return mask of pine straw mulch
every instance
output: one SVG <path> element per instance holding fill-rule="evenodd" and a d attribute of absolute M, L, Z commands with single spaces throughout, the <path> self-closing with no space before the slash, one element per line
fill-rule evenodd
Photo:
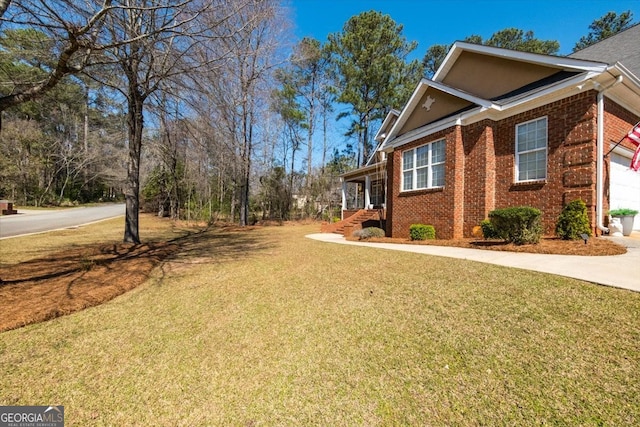
<path fill-rule="evenodd" d="M 206 233 L 210 228 L 203 224 L 191 223 L 187 234 L 172 240 L 139 244 L 120 243 L 85 245 L 51 254 L 47 256 L 11 265 L 0 265 L 0 332 L 18 328 L 69 314 L 104 303 L 144 283 L 150 276 L 155 267 L 161 265 L 168 271 L 175 272 L 199 262 L 209 262 L 211 258 L 211 244 L 221 251 L 216 253 L 216 259 L 237 259 L 264 243 L 248 236 L 247 232 L 259 228 L 258 226 L 242 227 L 232 224 L 217 224 L 215 234 Z M 185 224 L 174 221 L 174 228 L 179 229 Z"/>
<path fill-rule="evenodd" d="M 512 243 L 507 243 L 501 240 L 486 240 L 470 238 L 466 239 L 438 240 L 412 241 L 408 239 L 390 238 L 371 238 L 366 240 L 367 242 L 380 243 L 393 243 L 444 246 L 501 251 L 547 254 L 591 256 L 603 256 L 618 255 L 626 253 L 626 248 L 612 241 L 605 237 L 590 238 L 585 245 L 584 240 L 564 240 L 554 237 L 548 237 L 542 238 L 538 244 L 524 245 L 516 245 Z M 349 238 L 349 240 L 357 241 L 357 238 Z"/>
<path fill-rule="evenodd" d="M 51 319 L 104 303 L 138 286 L 147 280 L 152 269 L 177 250 L 178 245 L 164 242 L 134 245 L 122 243 L 116 244 L 87 246 L 68 250 L 14 265 L 0 267 L 0 332 Z"/>

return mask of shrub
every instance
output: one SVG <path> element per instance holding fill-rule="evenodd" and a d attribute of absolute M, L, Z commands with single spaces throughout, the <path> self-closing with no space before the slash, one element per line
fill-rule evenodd
<path fill-rule="evenodd" d="M 354 231 L 352 236 L 359 238 L 360 240 L 364 240 L 375 237 L 385 237 L 385 232 L 383 229 L 376 227 L 368 227 L 363 229 Z"/>
<path fill-rule="evenodd" d="M 496 239 L 501 237 L 489 219 L 484 219 L 480 224 L 481 230 L 482 228 L 483 237 L 486 239 Z"/>
<path fill-rule="evenodd" d="M 409 232 L 411 240 L 418 240 L 435 239 L 435 229 L 432 225 L 416 224 L 411 224 Z"/>
<path fill-rule="evenodd" d="M 562 240 L 580 240 L 582 234 L 591 235 L 591 230 L 587 213 L 586 205 L 583 200 L 578 199 L 567 204 L 563 209 L 556 224 L 556 233 Z"/>
<path fill-rule="evenodd" d="M 542 235 L 541 217 L 541 211 L 531 207 L 524 206 L 520 207 L 514 207 L 497 209 L 489 213 L 490 220 L 493 227 L 497 232 L 500 238 L 518 245 L 525 244 L 533 244 L 538 243 Z"/>
<path fill-rule="evenodd" d="M 626 216 L 631 215 L 629 216 L 634 216 L 638 214 L 638 211 L 633 209 L 625 208 L 620 208 L 622 209 L 617 209 L 609 211 L 609 215 L 614 216 Z"/>

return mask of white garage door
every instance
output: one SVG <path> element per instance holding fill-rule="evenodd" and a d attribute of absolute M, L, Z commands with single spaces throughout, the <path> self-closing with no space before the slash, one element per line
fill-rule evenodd
<path fill-rule="evenodd" d="M 632 153 L 628 156 L 617 153 L 611 153 L 611 168 L 610 191 L 610 203 L 611 209 L 624 208 L 630 208 L 640 211 L 640 172 L 635 172 L 629 169 Z M 640 230 L 640 214 L 635 216 L 634 225 L 634 230 Z"/>

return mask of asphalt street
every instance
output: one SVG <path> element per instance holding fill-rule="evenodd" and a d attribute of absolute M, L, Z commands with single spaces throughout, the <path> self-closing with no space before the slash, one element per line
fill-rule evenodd
<path fill-rule="evenodd" d="M 18 214 L 4 216 L 0 216 L 0 239 L 17 236 L 73 227 L 106 219 L 125 215 L 125 204 L 113 204 L 90 207 L 85 207 L 54 210 L 26 210 L 18 208 Z"/>

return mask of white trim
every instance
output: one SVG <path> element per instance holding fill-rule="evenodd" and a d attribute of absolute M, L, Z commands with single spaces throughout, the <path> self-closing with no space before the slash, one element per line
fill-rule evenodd
<path fill-rule="evenodd" d="M 446 167 L 443 167 L 446 163 L 446 138 L 441 138 L 403 151 L 401 154 L 400 174 L 401 172 L 399 189 L 401 193 L 407 192 L 443 188 L 445 185 L 433 185 L 433 168 L 436 166 L 442 165 L 446 174 Z M 444 160 L 436 163 L 433 162 L 433 146 L 438 143 L 442 143 L 445 151 Z M 417 165 L 417 150 L 424 147 L 428 147 L 427 156 L 427 164 L 420 166 Z M 426 169 L 427 173 L 427 181 L 425 187 L 417 187 L 417 175 L 418 169 Z M 404 154 L 411 152 L 412 160 L 412 167 L 408 170 L 404 170 Z M 404 177 L 405 172 L 411 172 L 412 176 L 412 189 L 405 189 L 404 186 L 405 182 Z"/>
<path fill-rule="evenodd" d="M 604 233 L 608 233 L 609 229 L 603 225 L 604 183 L 603 171 L 604 167 L 604 120 L 605 116 L 604 105 L 604 95 L 606 91 L 623 82 L 623 78 L 620 74 L 613 83 L 603 88 L 599 88 L 596 99 L 597 108 L 596 125 L 597 129 L 596 134 L 596 227 Z"/>
<path fill-rule="evenodd" d="M 461 124 L 459 116 L 453 118 L 449 118 L 443 121 L 436 122 L 413 130 L 395 139 L 388 144 L 385 144 L 384 151 L 390 152 L 394 149 L 423 137 L 428 136 L 435 133 L 453 126 Z"/>
<path fill-rule="evenodd" d="M 463 99 L 476 104 L 483 107 L 488 108 L 494 108 L 494 103 L 489 100 L 484 99 L 476 96 L 469 93 L 444 84 L 435 81 L 431 81 L 427 80 L 427 86 L 435 88 L 435 89 L 453 96 L 459 98 Z"/>
<path fill-rule="evenodd" d="M 455 117 L 450 117 L 410 131 L 391 141 L 386 141 L 381 149 L 388 152 L 410 142 L 456 125 L 469 125 L 485 119 L 500 121 L 544 105 L 564 99 L 581 92 L 594 89 L 586 83 L 590 83 L 594 75 L 589 73 L 581 75 L 525 97 L 508 104 L 500 105 L 492 104 L 491 108 L 478 107 L 463 113 Z M 581 88 L 579 84 L 584 84 Z"/>
<path fill-rule="evenodd" d="M 586 72 L 531 92 L 524 97 L 502 105 L 482 99 L 438 82 L 432 80 L 422 79 L 390 131 L 378 149 L 388 153 L 405 144 L 457 125 L 469 125 L 485 119 L 499 121 L 589 90 L 600 90 L 600 86 L 619 76 L 624 76 L 624 89 L 640 95 L 640 79 L 619 63 L 609 66 L 603 63 L 519 52 L 490 47 L 473 45 L 468 43 L 456 43 L 449 53 L 438 73 L 446 71 L 445 62 L 452 61 L 465 49 L 487 54 L 499 52 L 502 56 L 514 59 L 537 59 L 538 63 L 559 66 L 564 64 Z M 480 106 L 464 112 L 454 117 L 448 117 L 410 131 L 396 138 L 396 135 L 404 125 L 429 86 L 477 104 Z M 623 99 L 624 94 L 610 92 L 607 97 L 631 112 L 640 113 L 638 106 Z"/>
<path fill-rule="evenodd" d="M 610 152 L 612 153 L 620 155 L 629 159 L 630 161 L 633 157 L 634 153 L 634 151 L 621 146 L 617 146 Z"/>
<path fill-rule="evenodd" d="M 381 151 L 389 151 L 414 140 L 454 125 L 468 125 L 487 118 L 496 121 L 504 119 L 521 113 L 568 97 L 577 93 L 591 89 L 585 84 L 600 76 L 596 73 L 588 72 L 543 88 L 515 101 L 501 105 L 469 94 L 439 83 L 422 79 L 414 93 L 380 147 Z M 429 86 L 434 88 L 477 104 L 479 107 L 465 112 L 455 117 L 449 117 L 422 127 L 410 131 L 396 138 L 395 137 L 415 108 L 420 99 Z"/>
<path fill-rule="evenodd" d="M 535 64 L 560 68 L 567 70 L 585 71 L 601 73 L 607 69 L 608 64 L 597 62 L 565 57 L 531 53 L 463 42 L 456 42 L 448 53 L 440 67 L 433 76 L 433 80 L 439 82 L 443 80 L 454 65 L 461 54 L 466 51 L 497 57 Z"/>
<path fill-rule="evenodd" d="M 401 112 L 395 109 L 392 109 L 386 116 L 383 122 L 378 131 L 374 137 L 374 140 L 378 141 L 380 139 L 384 139 L 386 136 L 384 132 L 388 124 L 392 119 L 394 117 L 399 117 Z"/>
<path fill-rule="evenodd" d="M 622 86 L 624 87 L 622 95 L 619 90 L 607 93 L 607 97 L 629 111 L 636 115 L 640 115 L 640 106 L 635 100 L 628 100 L 634 96 L 629 94 L 629 91 L 637 97 L 640 96 L 640 79 L 636 76 L 620 63 L 616 63 L 607 70 L 609 75 L 615 78 L 623 76 Z"/>
<path fill-rule="evenodd" d="M 572 78 L 558 82 L 552 85 L 547 86 L 537 91 L 533 91 L 526 96 L 509 103 L 503 104 L 498 104 L 497 110 L 501 112 L 508 111 L 508 115 L 504 117 L 509 117 L 520 112 L 535 108 L 570 96 L 572 93 L 568 94 L 564 91 L 567 89 L 573 91 L 577 88 L 578 92 L 590 89 L 585 86 L 578 88 L 581 84 L 586 83 L 599 75 L 591 73 L 581 74 Z M 516 108 L 527 105 L 519 112 Z"/>
<path fill-rule="evenodd" d="M 415 109 L 420 100 L 428 88 L 432 87 L 436 90 L 470 102 L 479 106 L 484 109 L 493 109 L 497 107 L 490 101 L 473 95 L 441 83 L 436 82 L 423 78 L 418 84 L 412 95 L 380 147 L 381 150 L 386 150 L 391 142 L 406 123 L 408 119 Z M 394 140 L 393 146 L 397 146 Z"/>
<path fill-rule="evenodd" d="M 624 75 L 625 78 L 633 82 L 636 87 L 640 87 L 640 78 L 633 73 L 626 67 L 620 62 L 616 62 L 616 63 L 609 67 L 607 71 L 612 74 L 619 74 Z M 617 73 L 612 73 L 612 71 L 617 71 Z"/>
<path fill-rule="evenodd" d="M 546 180 L 548 176 L 548 155 L 549 137 L 548 139 L 549 131 L 549 123 L 548 116 L 545 115 L 538 118 L 515 124 L 514 129 L 515 133 L 514 144 L 514 183 L 529 183 Z M 541 148 L 537 148 L 533 150 L 527 150 L 520 152 L 518 149 L 518 128 L 541 120 L 545 120 L 545 145 L 544 149 Z M 535 152 L 544 151 L 545 161 L 544 177 L 538 177 L 531 179 L 520 179 L 520 154 L 527 154 Z"/>

